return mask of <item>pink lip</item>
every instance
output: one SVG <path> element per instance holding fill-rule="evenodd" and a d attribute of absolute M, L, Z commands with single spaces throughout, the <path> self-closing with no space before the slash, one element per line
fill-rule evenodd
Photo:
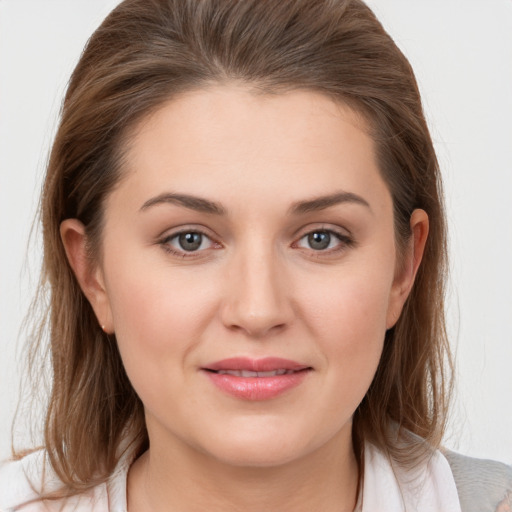
<path fill-rule="evenodd" d="M 201 369 L 220 390 L 237 398 L 246 400 L 261 401 L 274 398 L 299 385 L 304 379 L 312 368 L 290 360 L 279 358 L 250 359 L 246 358 L 229 358 L 208 365 Z M 248 377 L 217 373 L 217 371 L 237 371 L 266 372 L 278 370 L 285 370 L 293 372 L 281 375 Z"/>

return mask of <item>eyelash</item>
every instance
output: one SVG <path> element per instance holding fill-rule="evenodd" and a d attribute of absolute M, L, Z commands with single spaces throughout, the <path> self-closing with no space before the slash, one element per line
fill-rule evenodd
<path fill-rule="evenodd" d="M 335 230 L 326 228 L 317 228 L 304 233 L 298 240 L 290 245 L 294 248 L 306 250 L 316 257 L 325 257 L 329 255 L 334 255 L 355 245 L 355 241 L 348 235 L 340 233 Z M 211 245 L 216 249 L 223 247 L 210 236 L 200 229 L 184 229 L 166 236 L 158 242 L 166 252 L 178 257 L 185 258 L 191 258 L 198 257 L 205 249 L 200 249 L 192 251 L 181 250 L 174 248 L 170 243 L 182 235 L 196 234 L 202 236 L 201 246 L 205 238 L 209 240 Z M 312 248 L 303 248 L 298 245 L 300 242 L 313 234 L 326 234 L 337 239 L 338 243 L 336 247 L 316 250 Z"/>
<path fill-rule="evenodd" d="M 309 237 L 314 234 L 326 234 L 330 236 L 329 245 L 332 240 L 333 236 L 338 242 L 336 247 L 316 250 L 310 247 L 304 249 L 311 252 L 312 255 L 319 258 L 337 254 L 355 245 L 355 242 L 351 236 L 339 232 L 333 229 L 325 228 L 319 228 L 308 231 L 298 239 L 298 241 L 293 243 L 292 246 L 301 249 L 297 246 L 301 241 Z"/>

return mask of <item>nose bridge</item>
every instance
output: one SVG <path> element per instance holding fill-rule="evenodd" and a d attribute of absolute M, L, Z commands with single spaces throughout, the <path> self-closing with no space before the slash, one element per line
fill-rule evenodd
<path fill-rule="evenodd" d="M 252 336 L 262 336 L 275 329 L 284 327 L 290 321 L 292 311 L 286 291 L 285 277 L 279 256 L 273 244 L 267 239 L 248 238 L 243 245 L 235 250 L 230 266 L 226 286 L 226 302 L 224 310 L 224 322 L 228 327 L 240 329 Z"/>

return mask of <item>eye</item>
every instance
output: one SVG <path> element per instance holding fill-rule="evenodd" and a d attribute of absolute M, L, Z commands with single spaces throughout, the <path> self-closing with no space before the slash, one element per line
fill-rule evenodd
<path fill-rule="evenodd" d="M 180 249 L 182 249 L 185 251 L 196 251 L 200 249 L 204 242 L 205 237 L 200 233 L 194 232 L 188 233 L 182 233 L 176 236 L 175 240 Z"/>
<path fill-rule="evenodd" d="M 348 236 L 337 233 L 331 230 L 322 230 L 315 230 L 308 233 L 301 237 L 296 244 L 296 246 L 302 248 L 320 252 L 339 249 L 351 245 L 352 241 Z"/>
<path fill-rule="evenodd" d="M 187 253 L 193 253 L 202 251 L 214 247 L 216 244 L 205 234 L 199 231 L 190 230 L 188 231 L 184 231 L 168 236 L 161 241 L 161 245 L 168 251 L 175 254 L 183 256 L 187 256 Z"/>

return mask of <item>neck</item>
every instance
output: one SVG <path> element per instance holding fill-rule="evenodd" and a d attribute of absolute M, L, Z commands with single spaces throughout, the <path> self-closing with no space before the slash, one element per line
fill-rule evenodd
<path fill-rule="evenodd" d="M 316 509 L 325 512 L 353 511 L 356 503 L 358 482 L 358 467 L 353 451 L 350 436 L 339 435 L 321 447 L 296 460 L 272 467 L 254 467 L 234 466 L 197 451 L 185 445 L 158 446 L 153 441 L 150 449 L 133 464 L 128 477 L 128 511 L 159 511 L 186 512 L 200 510 L 231 512 L 242 510 L 246 512 L 260 512 L 264 510 L 278 510 L 282 512 L 309 512 Z"/>

